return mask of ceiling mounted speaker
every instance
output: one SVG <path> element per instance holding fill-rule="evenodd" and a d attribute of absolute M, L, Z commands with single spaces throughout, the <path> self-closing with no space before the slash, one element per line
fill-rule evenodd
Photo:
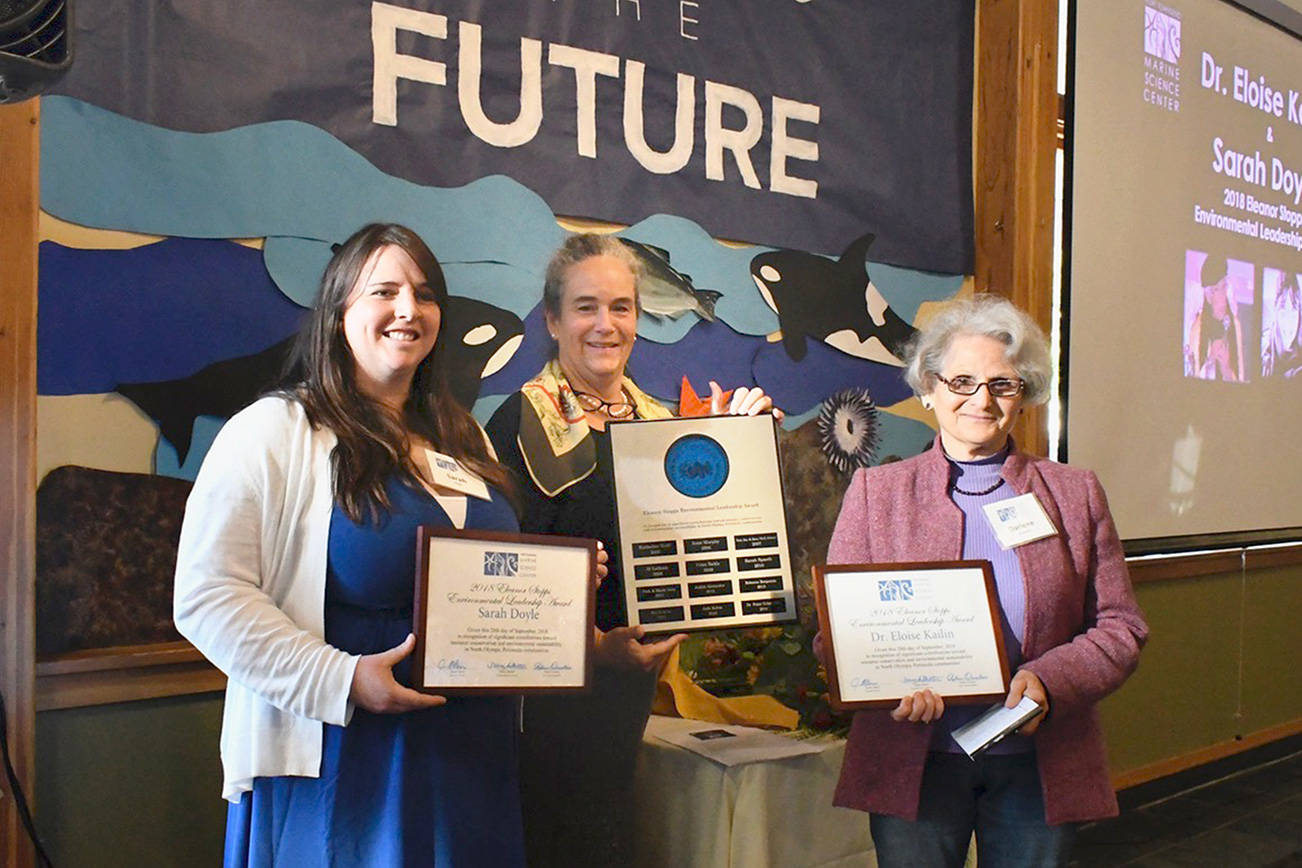
<path fill-rule="evenodd" d="M 0 103 L 18 102 L 39 94 L 62 77 L 71 64 L 71 0 L 0 0 Z"/>

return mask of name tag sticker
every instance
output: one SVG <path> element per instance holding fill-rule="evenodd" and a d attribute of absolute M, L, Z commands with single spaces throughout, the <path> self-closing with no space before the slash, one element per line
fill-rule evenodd
<path fill-rule="evenodd" d="M 982 507 L 1001 547 L 1006 550 L 1034 541 L 1055 535 L 1057 531 L 1034 494 L 1029 493 L 999 501 Z"/>
<path fill-rule="evenodd" d="M 461 465 L 456 459 L 430 449 L 424 449 L 429 468 L 430 480 L 435 486 L 449 489 L 485 500 L 490 499 L 486 483 Z"/>

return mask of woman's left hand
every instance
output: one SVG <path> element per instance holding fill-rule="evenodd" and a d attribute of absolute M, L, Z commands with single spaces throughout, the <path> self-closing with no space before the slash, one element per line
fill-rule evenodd
<path fill-rule="evenodd" d="M 733 390 L 731 401 L 725 406 L 723 399 L 723 391 L 716 381 L 711 380 L 709 384 L 711 391 L 710 407 L 712 415 L 756 415 L 770 411 L 774 417 L 780 421 L 784 418 L 783 412 L 774 407 L 772 400 L 759 386 L 751 387 L 739 386 Z"/>
<path fill-rule="evenodd" d="M 675 634 L 665 639 L 644 644 L 645 627 L 638 625 L 631 627 L 616 627 L 604 632 L 594 626 L 595 653 L 599 661 L 615 667 L 648 671 L 657 670 L 663 665 L 673 650 L 687 638 L 687 634 Z"/>
<path fill-rule="evenodd" d="M 597 557 L 595 585 L 594 589 L 600 586 L 608 574 L 608 567 L 609 555 L 601 541 L 597 541 Z"/>
<path fill-rule="evenodd" d="M 1039 703 L 1044 710 L 1017 730 L 1020 734 L 1029 736 L 1035 732 L 1043 721 L 1049 709 L 1048 695 L 1041 680 L 1031 670 L 1021 669 L 1013 676 L 1005 703 L 1005 708 L 1013 708 L 1026 696 Z"/>

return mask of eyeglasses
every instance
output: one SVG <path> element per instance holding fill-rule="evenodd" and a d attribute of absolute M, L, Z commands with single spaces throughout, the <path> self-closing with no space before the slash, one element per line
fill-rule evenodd
<path fill-rule="evenodd" d="M 587 412 L 600 412 L 612 419 L 622 419 L 634 414 L 636 407 L 632 402 L 626 401 L 607 402 L 597 396 L 584 392 L 575 390 L 575 395 L 581 407 Z"/>
<path fill-rule="evenodd" d="M 964 396 L 974 395 L 982 386 L 986 387 L 991 396 L 1007 398 L 1017 396 L 1023 391 L 1025 384 L 1024 380 L 1017 378 L 997 378 L 986 381 L 977 381 L 973 376 L 961 375 L 948 379 L 936 374 L 936 379 L 945 384 L 952 393 Z"/>

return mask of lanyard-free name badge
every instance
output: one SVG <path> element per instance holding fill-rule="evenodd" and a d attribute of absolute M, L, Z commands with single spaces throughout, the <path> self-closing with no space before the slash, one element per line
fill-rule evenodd
<path fill-rule="evenodd" d="M 490 500 L 487 484 L 477 476 L 466 469 L 457 459 L 430 449 L 425 449 L 431 480 L 434 485 L 485 500 Z"/>
<path fill-rule="evenodd" d="M 1006 550 L 1057 534 L 1056 529 L 1033 493 L 1029 493 L 999 501 L 982 507 L 1001 547 Z"/>

